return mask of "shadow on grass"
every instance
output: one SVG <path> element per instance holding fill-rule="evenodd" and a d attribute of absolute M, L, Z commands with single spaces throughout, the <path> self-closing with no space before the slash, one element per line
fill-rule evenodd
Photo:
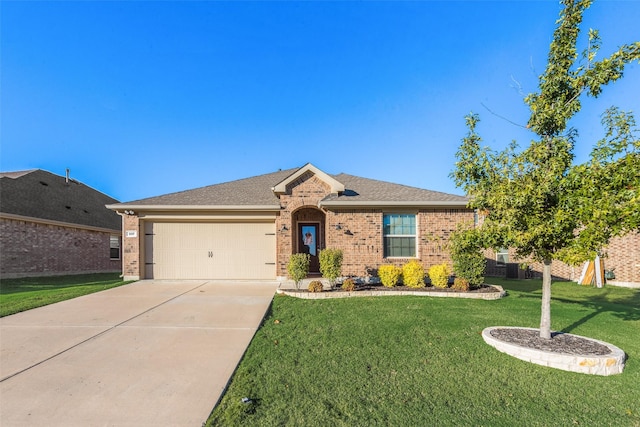
<path fill-rule="evenodd" d="M 616 298 L 612 301 L 604 300 L 602 295 L 597 295 L 584 301 L 578 301 L 562 298 L 554 298 L 554 300 L 568 304 L 576 304 L 588 308 L 591 312 L 563 329 L 562 332 L 570 332 L 602 313 L 609 313 L 618 318 L 625 321 L 636 321 L 640 320 L 640 292 L 624 298 Z"/>
<path fill-rule="evenodd" d="M 552 285 L 552 301 L 586 308 L 590 312 L 561 330 L 561 332 L 569 333 L 600 314 L 609 313 L 622 320 L 629 321 L 640 321 L 640 293 L 621 288 L 606 287 L 601 289 L 581 286 L 571 282 L 554 281 Z M 512 280 L 488 278 L 488 282 L 499 284 L 507 291 L 519 298 L 525 298 L 540 299 L 542 282 L 540 279 L 524 280 Z M 568 286 L 575 286 L 573 294 Z"/>

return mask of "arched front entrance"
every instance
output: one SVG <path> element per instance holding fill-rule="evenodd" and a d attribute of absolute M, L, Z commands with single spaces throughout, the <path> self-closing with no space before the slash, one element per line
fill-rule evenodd
<path fill-rule="evenodd" d="M 325 215 L 321 210 L 311 207 L 303 207 L 293 213 L 292 220 L 294 226 L 293 231 L 293 253 L 308 253 L 310 256 L 310 264 L 309 273 L 320 273 L 319 262 L 319 251 L 325 248 Z"/>

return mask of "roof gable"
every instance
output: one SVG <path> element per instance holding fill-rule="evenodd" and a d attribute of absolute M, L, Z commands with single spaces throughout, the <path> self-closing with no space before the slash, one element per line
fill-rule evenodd
<path fill-rule="evenodd" d="M 312 173 L 328 185 L 331 192 L 336 194 L 344 192 L 345 188 L 344 184 L 319 169 L 310 163 L 307 164 L 285 179 L 277 184 L 272 189 L 275 194 L 283 194 L 287 192 L 287 186 L 295 181 L 303 175 L 308 172 Z"/>

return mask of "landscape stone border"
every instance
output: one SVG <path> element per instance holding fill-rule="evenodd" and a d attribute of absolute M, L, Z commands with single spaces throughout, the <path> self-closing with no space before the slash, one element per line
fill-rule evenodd
<path fill-rule="evenodd" d="M 277 289 L 277 293 L 303 299 L 325 299 L 338 298 L 361 297 L 398 296 L 404 296 L 409 295 L 414 296 L 437 297 L 478 299 L 487 300 L 495 300 L 505 297 L 506 293 L 502 287 L 497 285 L 488 285 L 498 290 L 498 292 L 459 292 L 449 291 L 445 292 L 441 291 L 408 291 L 404 290 L 400 291 L 387 290 L 383 291 L 369 290 L 362 290 L 351 292 L 336 291 L 330 292 L 320 292 L 314 293 L 303 290 L 283 289 Z"/>
<path fill-rule="evenodd" d="M 576 335 L 566 334 L 582 339 L 588 340 L 602 345 L 610 349 L 611 353 L 604 355 L 580 355 L 554 352 L 530 348 L 500 340 L 491 335 L 491 331 L 495 329 L 524 329 L 538 331 L 534 328 L 524 328 L 497 326 L 485 328 L 482 332 L 482 336 L 485 342 L 500 351 L 522 360 L 540 365 L 577 373 L 606 376 L 623 373 L 626 356 L 623 350 L 611 344 L 594 339 Z"/>

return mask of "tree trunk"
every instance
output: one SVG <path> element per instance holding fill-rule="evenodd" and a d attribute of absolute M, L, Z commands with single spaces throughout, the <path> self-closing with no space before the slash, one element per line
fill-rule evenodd
<path fill-rule="evenodd" d="M 543 272 L 542 295 L 541 311 L 540 332 L 540 337 L 544 339 L 551 339 L 551 309 L 550 305 L 551 301 L 551 260 L 546 258 L 543 262 Z"/>

